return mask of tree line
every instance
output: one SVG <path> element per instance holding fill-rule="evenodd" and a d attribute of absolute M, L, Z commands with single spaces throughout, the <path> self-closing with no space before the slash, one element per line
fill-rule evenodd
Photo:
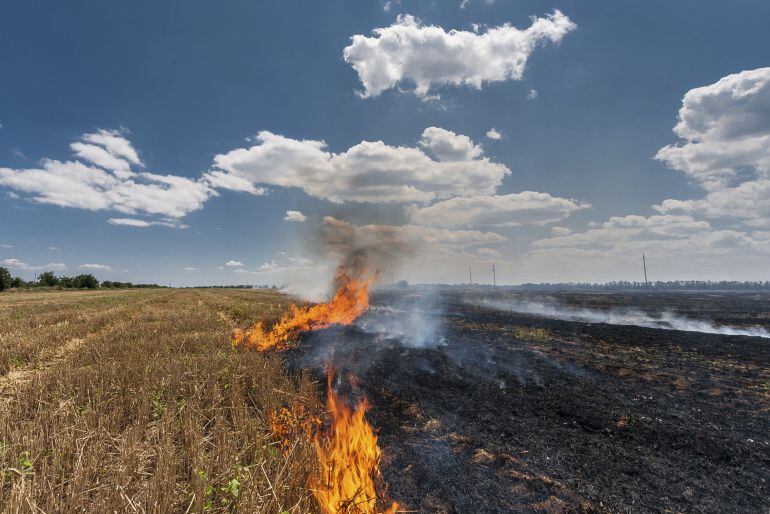
<path fill-rule="evenodd" d="M 7 268 L 0 267 L 0 291 L 13 288 L 21 289 L 44 288 L 59 287 L 63 288 L 84 289 L 113 288 L 152 288 L 163 287 L 156 284 L 137 284 L 130 282 L 106 281 L 100 282 L 93 274 L 82 274 L 74 276 L 56 276 L 54 272 L 48 271 L 41 273 L 35 280 L 27 281 L 17 276 L 12 276 Z"/>

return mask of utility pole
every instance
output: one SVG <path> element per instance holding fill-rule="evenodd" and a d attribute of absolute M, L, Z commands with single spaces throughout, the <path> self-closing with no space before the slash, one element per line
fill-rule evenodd
<path fill-rule="evenodd" d="M 644 253 L 643 254 L 643 265 L 644 275 L 645 285 L 647 288 L 648 284 L 648 281 L 646 265 L 646 259 Z"/>
<path fill-rule="evenodd" d="M 469 285 L 472 285 L 472 271 L 470 266 L 468 267 L 469 275 Z"/>
<path fill-rule="evenodd" d="M 493 262 L 492 267 L 492 269 L 491 269 L 493 276 L 493 287 L 496 287 L 496 274 L 495 265 Z"/>

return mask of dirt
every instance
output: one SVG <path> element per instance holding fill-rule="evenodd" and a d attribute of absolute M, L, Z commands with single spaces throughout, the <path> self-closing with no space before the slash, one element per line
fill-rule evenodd
<path fill-rule="evenodd" d="M 420 347 L 405 347 L 399 338 L 354 327 L 336 328 L 305 336 L 301 348 L 288 356 L 296 367 L 319 363 L 333 345 L 335 366 L 353 369 L 373 406 L 368 418 L 379 431 L 383 457 L 383 472 L 389 495 L 413 512 L 662 512 L 767 513 L 770 500 L 770 339 L 567 321 L 470 306 L 465 295 L 444 292 L 434 313 L 439 329 Z M 559 301 L 596 309 L 631 305 L 648 310 L 672 308 L 678 312 L 738 324 L 768 324 L 768 296 L 707 293 L 669 296 L 562 294 Z M 393 305 L 394 296 L 380 295 L 374 305 Z"/>

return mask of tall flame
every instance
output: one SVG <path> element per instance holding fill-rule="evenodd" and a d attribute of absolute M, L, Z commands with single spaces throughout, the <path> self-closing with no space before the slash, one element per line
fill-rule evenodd
<path fill-rule="evenodd" d="M 332 419 L 328 433 L 322 434 L 317 430 L 320 420 L 299 407 L 277 411 L 269 416 L 269 427 L 280 440 L 300 430 L 312 438 L 315 446 L 320 472 L 319 476 L 311 476 L 310 486 L 322 512 L 328 514 L 395 514 L 399 505 L 394 502 L 384 510 L 378 510 L 376 481 L 379 484 L 381 453 L 374 430 L 364 417 L 370 405 L 363 398 L 353 410 L 335 393 L 332 384 L 333 374 L 330 370 L 328 378 L 327 407 Z M 369 306 L 368 290 L 376 276 L 350 276 L 341 267 L 337 269 L 335 294 L 329 302 L 309 307 L 290 306 L 290 310 L 269 331 L 265 331 L 261 322 L 247 330 L 234 332 L 231 338 L 233 346 L 242 345 L 262 351 L 288 349 L 302 332 L 324 328 L 334 324 L 348 325 L 357 319 Z"/>
<path fill-rule="evenodd" d="M 324 328 L 334 324 L 348 325 L 354 321 L 369 307 L 368 290 L 375 277 L 354 277 L 344 272 L 343 268 L 338 268 L 336 278 L 337 287 L 334 296 L 329 302 L 312 306 L 297 306 L 292 304 L 289 311 L 269 331 L 265 331 L 261 321 L 246 331 L 236 330 L 231 338 L 233 346 L 244 345 L 261 351 L 272 350 L 280 351 L 288 349 L 302 332 Z"/>
<path fill-rule="evenodd" d="M 381 453 L 374 430 L 364 417 L 370 406 L 366 399 L 361 400 L 355 409 L 351 409 L 334 391 L 332 385 L 332 371 L 328 377 L 327 407 L 333 420 L 328 434 L 315 436 L 314 441 L 321 475 L 311 480 L 311 489 L 322 511 L 327 514 L 374 514 L 377 510 L 377 495 L 375 481 L 380 479 L 380 465 Z M 398 504 L 394 502 L 389 507 L 378 512 L 390 514 L 397 512 Z"/>

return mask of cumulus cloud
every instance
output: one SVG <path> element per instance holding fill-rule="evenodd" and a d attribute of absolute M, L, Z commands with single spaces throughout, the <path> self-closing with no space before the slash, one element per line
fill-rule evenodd
<path fill-rule="evenodd" d="M 753 226 L 770 226 L 770 67 L 745 71 L 727 76 L 712 84 L 690 90 L 685 94 L 674 131 L 682 140 L 679 144 L 666 146 L 658 151 L 656 157 L 673 169 L 684 172 L 708 192 L 704 198 L 695 200 L 668 199 L 654 207 L 660 212 L 699 213 L 711 218 L 738 218 Z"/>
<path fill-rule="evenodd" d="M 243 266 L 243 263 L 239 261 L 235 260 L 230 260 L 226 262 L 225 265 L 229 267 L 239 267 Z"/>
<path fill-rule="evenodd" d="M 12 258 L 7 258 L 0 261 L 0 266 L 5 266 L 14 269 L 19 269 L 29 271 L 52 271 L 63 270 L 68 267 L 63 263 L 54 262 L 43 265 L 32 265 L 18 259 Z"/>
<path fill-rule="evenodd" d="M 538 98 L 538 91 L 535 89 L 530 89 L 527 95 L 527 99 L 530 100 L 534 100 Z"/>
<path fill-rule="evenodd" d="M 110 271 L 113 269 L 108 265 L 101 264 L 95 263 L 89 263 L 87 264 L 83 264 L 79 265 L 79 268 L 88 270 L 103 271 Z"/>
<path fill-rule="evenodd" d="M 469 86 L 479 89 L 486 83 L 510 80 L 521 80 L 529 57 L 537 46 L 546 42 L 559 43 L 565 35 L 576 28 L 575 22 L 557 10 L 543 18 L 533 18 L 531 26 L 521 30 L 508 24 L 490 28 L 483 32 L 456 30 L 448 31 L 439 26 L 423 25 L 420 20 L 410 15 L 400 15 L 391 26 L 373 29 L 373 36 L 354 35 L 343 53 L 344 60 L 356 71 L 363 88 L 362 97 L 374 97 L 404 82 L 414 84 L 414 93 L 422 97 L 428 97 L 431 90 L 438 86 Z"/>
<path fill-rule="evenodd" d="M 184 271 L 196 271 L 197 269 L 196 267 L 188 266 L 183 268 Z"/>
<path fill-rule="evenodd" d="M 296 140 L 262 130 L 256 137 L 256 145 L 216 155 L 214 159 L 215 173 L 223 172 L 241 182 L 300 188 L 309 195 L 339 203 L 346 201 L 379 203 L 384 202 L 422 202 L 463 194 L 491 194 L 509 172 L 507 167 L 483 157 L 483 150 L 466 136 L 435 127 L 429 127 L 423 132 L 419 147 L 399 147 L 387 145 L 381 141 L 364 141 L 339 154 L 326 151 L 326 142 L 314 140 Z M 226 187 L 224 181 L 219 181 L 219 187 Z M 212 180 L 209 172 L 205 180 Z"/>
<path fill-rule="evenodd" d="M 766 178 L 770 172 L 770 67 L 746 71 L 727 76 L 712 84 L 690 90 L 685 95 L 679 113 L 679 120 L 674 129 L 675 134 L 683 140 L 682 144 L 665 146 L 655 156 L 672 168 L 686 173 L 707 189 L 722 188 L 745 167 L 753 167 Z"/>
<path fill-rule="evenodd" d="M 502 138 L 502 134 L 496 129 L 492 128 L 486 132 L 486 137 L 493 140 L 499 140 Z"/>
<path fill-rule="evenodd" d="M 172 219 L 178 219 L 193 211 L 200 209 L 205 201 L 216 193 L 207 182 L 173 175 L 164 175 L 141 171 L 133 171 L 131 166 L 144 167 L 134 147 L 122 134 L 114 131 L 101 130 L 95 133 L 83 135 L 79 141 L 72 143 L 71 149 L 80 160 L 62 161 L 51 159 L 43 159 L 39 167 L 24 169 L 0 168 L 0 185 L 28 195 L 30 199 L 39 203 L 96 211 L 109 210 L 133 215 L 137 214 L 154 215 Z"/>
<path fill-rule="evenodd" d="M 290 222 L 304 222 L 309 218 L 305 215 L 300 211 L 292 210 L 287 210 L 286 215 L 283 219 Z"/>
<path fill-rule="evenodd" d="M 211 187 L 225 189 L 242 192 L 246 192 L 260 197 L 268 192 L 263 188 L 257 187 L 249 180 L 241 177 L 235 174 L 219 171 L 212 171 L 204 174 L 204 179 Z"/>
<path fill-rule="evenodd" d="M 577 210 L 589 208 L 589 204 L 569 199 L 551 196 L 547 193 L 524 191 L 524 192 L 505 195 L 498 195 L 457 197 L 435 203 L 427 207 L 419 208 L 411 207 L 407 209 L 413 222 L 424 225 L 449 227 L 496 226 L 514 226 L 530 224 L 544 224 L 564 219 Z"/>

